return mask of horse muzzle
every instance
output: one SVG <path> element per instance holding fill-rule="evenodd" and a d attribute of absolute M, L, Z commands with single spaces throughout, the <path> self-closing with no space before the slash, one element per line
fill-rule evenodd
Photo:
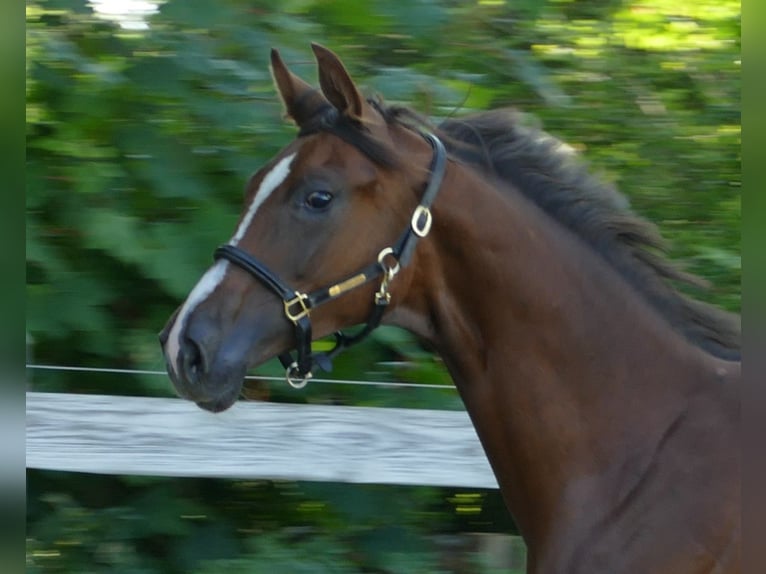
<path fill-rule="evenodd" d="M 239 397 L 248 366 L 247 359 L 250 343 L 244 335 L 230 334 L 224 340 L 216 329 L 212 328 L 204 318 L 194 317 L 180 332 L 172 349 L 168 345 L 169 334 L 172 328 L 173 320 L 169 321 L 159 337 L 166 363 L 166 368 L 170 379 L 177 393 L 183 398 L 194 402 L 203 409 L 216 412 L 229 408 Z"/>

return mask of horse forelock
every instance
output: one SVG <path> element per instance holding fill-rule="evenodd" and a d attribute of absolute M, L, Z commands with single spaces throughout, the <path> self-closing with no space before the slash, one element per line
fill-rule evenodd
<path fill-rule="evenodd" d="M 302 119 L 299 123 L 299 130 L 298 137 L 305 137 L 320 133 L 329 133 L 335 135 L 346 143 L 354 147 L 376 164 L 384 168 L 393 169 L 401 167 L 401 161 L 398 154 L 387 142 L 373 134 L 366 124 L 352 119 L 341 113 L 328 103 L 322 106 L 303 109 L 300 112 Z"/>

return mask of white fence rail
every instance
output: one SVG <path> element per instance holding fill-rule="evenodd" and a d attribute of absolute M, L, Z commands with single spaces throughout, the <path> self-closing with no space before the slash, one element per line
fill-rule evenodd
<path fill-rule="evenodd" d="M 29 392 L 27 396 L 26 457 L 27 468 L 108 474 L 275 479 L 369 483 L 497 488 L 497 484 L 466 412 L 385 408 L 296 405 L 256 402 L 240 402 L 226 412 L 210 414 L 181 399 L 173 399 Z"/>

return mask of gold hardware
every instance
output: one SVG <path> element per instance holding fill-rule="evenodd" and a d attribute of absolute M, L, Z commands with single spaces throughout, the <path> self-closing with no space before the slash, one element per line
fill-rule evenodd
<path fill-rule="evenodd" d="M 422 238 L 428 235 L 430 231 L 433 219 L 429 208 L 420 204 L 413 213 L 411 221 L 411 228 L 415 234 Z M 425 217 L 425 220 L 421 226 L 420 222 L 422 217 Z"/>
<path fill-rule="evenodd" d="M 388 291 L 386 285 L 386 288 L 382 284 L 380 289 L 375 295 L 375 301 L 376 305 L 388 305 L 391 299 L 391 295 Z"/>
<path fill-rule="evenodd" d="M 400 270 L 400 264 L 394 255 L 393 248 L 389 247 L 382 250 L 378 256 L 378 263 L 384 272 L 379 289 L 375 295 L 375 303 L 378 305 L 387 305 L 391 299 L 391 295 L 388 289 L 389 284 Z M 385 261 L 389 255 L 396 263 L 392 266 L 388 266 Z"/>
<path fill-rule="evenodd" d="M 332 286 L 328 290 L 328 292 L 331 297 L 335 297 L 364 283 L 367 279 L 364 274 L 358 274 L 358 275 Z"/>
<path fill-rule="evenodd" d="M 293 299 L 284 302 L 284 306 L 285 314 L 293 323 L 297 323 L 302 318 L 309 315 L 310 311 L 310 307 L 307 306 L 306 302 L 309 296 L 303 293 L 297 292 L 295 297 Z M 296 305 L 299 305 L 301 309 L 296 312 L 292 312 L 292 308 Z"/>

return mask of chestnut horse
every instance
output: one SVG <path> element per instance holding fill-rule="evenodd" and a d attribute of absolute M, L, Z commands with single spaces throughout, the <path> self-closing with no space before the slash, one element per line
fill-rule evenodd
<path fill-rule="evenodd" d="M 300 129 L 298 137 L 249 180 L 243 214 L 230 241 L 215 252 L 216 260 L 168 322 L 160 337 L 170 377 L 179 394 L 211 412 L 226 409 L 238 399 L 247 369 L 279 355 L 292 385 L 302 386 L 316 366 L 327 369 L 332 356 L 383 323 L 404 327 L 432 345 L 445 361 L 480 438 L 507 504 L 528 546 L 529 573 L 727 573 L 740 572 L 739 427 L 740 320 L 681 294 L 670 281 L 695 281 L 665 260 L 656 228 L 629 211 L 626 200 L 612 188 L 592 178 L 559 141 L 502 110 L 446 121 L 435 129 L 411 110 L 363 98 L 335 53 L 314 44 L 321 89 L 315 89 L 289 71 L 276 51 L 272 51 L 272 74 L 288 115 Z M 367 325 L 355 337 L 339 334 L 335 351 L 322 355 L 311 352 L 310 341 L 356 324 Z"/>

